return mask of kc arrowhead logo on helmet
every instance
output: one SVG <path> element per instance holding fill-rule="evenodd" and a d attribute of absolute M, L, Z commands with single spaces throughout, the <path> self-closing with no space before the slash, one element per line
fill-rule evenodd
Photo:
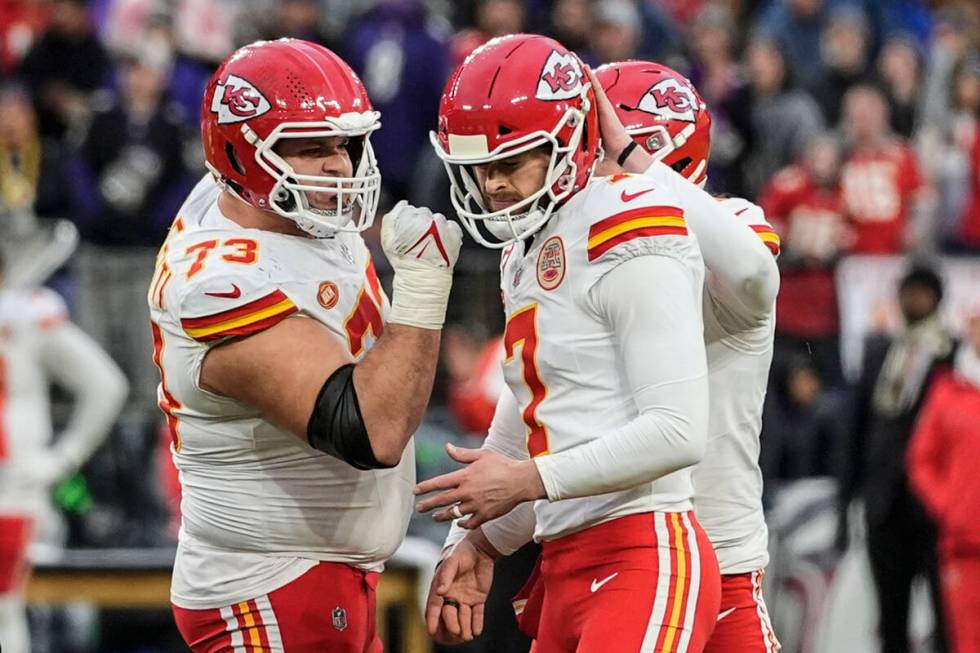
<path fill-rule="evenodd" d="M 581 93 L 583 77 L 583 72 L 575 55 L 567 52 L 562 54 L 554 50 L 545 62 L 537 88 L 536 98 L 543 100 L 565 100 L 575 97 Z"/>
<path fill-rule="evenodd" d="M 696 184 L 703 185 L 707 178 L 707 162 L 710 150 L 711 116 L 706 104 L 689 80 L 676 71 L 657 63 L 645 61 L 629 61 L 605 65 L 596 71 L 596 76 L 630 136 L 650 154 Z"/>
<path fill-rule="evenodd" d="M 668 118 L 690 122 L 695 122 L 699 105 L 697 98 L 692 91 L 678 80 L 673 78 L 665 78 L 650 88 L 641 99 L 637 108 L 652 114 Z"/>
<path fill-rule="evenodd" d="M 261 115 L 269 111 L 271 107 L 269 102 L 255 86 L 246 80 L 234 75 L 229 75 L 225 82 L 217 86 L 212 102 L 211 110 L 218 114 L 218 124 L 226 124 L 244 121 Z"/>

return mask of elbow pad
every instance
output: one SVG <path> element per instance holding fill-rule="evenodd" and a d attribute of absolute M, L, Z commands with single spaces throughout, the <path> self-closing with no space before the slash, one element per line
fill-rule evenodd
<path fill-rule="evenodd" d="M 326 380 L 317 397 L 307 428 L 307 438 L 310 445 L 316 449 L 341 460 L 360 470 L 375 469 L 393 467 L 378 461 L 373 452 L 367 430 L 364 424 L 353 380 L 354 364 L 347 364 L 339 368 Z"/>

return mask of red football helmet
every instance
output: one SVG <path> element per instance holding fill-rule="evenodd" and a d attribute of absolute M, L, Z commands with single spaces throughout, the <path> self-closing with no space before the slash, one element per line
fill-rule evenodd
<path fill-rule="evenodd" d="M 450 77 L 441 100 L 437 133 L 429 134 L 436 152 L 445 163 L 451 182 L 451 199 L 464 226 L 476 240 L 487 247 L 498 248 L 534 233 L 542 227 L 556 208 L 589 182 L 599 155 L 598 107 L 580 59 L 553 39 L 536 35 L 520 34 L 493 39 L 471 53 Z M 472 167 L 514 156 L 544 145 L 551 146 L 551 157 L 543 186 L 523 200 L 505 209 L 490 212 Z M 494 239 L 488 239 L 479 228 L 480 222 Z"/>
<path fill-rule="evenodd" d="M 201 126 L 207 166 L 225 187 L 256 208 L 272 211 L 295 222 L 301 229 L 319 238 L 343 230 L 363 230 L 371 225 L 377 208 L 381 179 L 368 135 L 380 126 L 379 113 L 374 111 L 361 81 L 343 60 L 326 48 L 303 40 L 283 39 L 275 41 L 260 41 L 239 49 L 223 63 L 209 82 L 202 105 Z M 273 150 L 280 139 L 320 137 L 346 136 L 353 169 L 352 178 L 299 174 Z M 336 208 L 328 210 L 311 207 L 306 192 L 336 192 Z"/>
<path fill-rule="evenodd" d="M 710 134 L 711 118 L 705 103 L 695 88 L 688 79 L 666 66 L 646 61 L 629 61 L 605 65 L 596 70 L 597 78 L 614 107 L 621 121 L 637 143 L 658 160 L 662 161 L 693 182 L 703 187 L 707 177 L 707 165 L 710 147 Z"/>

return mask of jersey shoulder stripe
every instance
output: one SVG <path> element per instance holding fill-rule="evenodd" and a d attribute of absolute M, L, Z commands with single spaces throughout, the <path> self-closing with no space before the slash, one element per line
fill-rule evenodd
<path fill-rule="evenodd" d="M 765 225 L 750 225 L 751 229 L 755 232 L 774 256 L 778 256 L 780 249 L 780 240 L 779 236 L 771 226 Z"/>
<path fill-rule="evenodd" d="M 621 212 L 597 222 L 590 227 L 587 246 L 589 262 L 593 262 L 611 249 L 620 244 L 640 237 L 663 236 L 686 236 L 688 232 L 682 209 L 675 206 L 648 206 Z"/>
<path fill-rule="evenodd" d="M 761 207 L 743 198 L 735 197 L 726 197 L 719 200 L 725 207 L 733 213 L 735 218 L 753 230 L 774 256 L 779 256 L 781 242 L 778 234 L 775 230 L 767 221 Z"/>
<path fill-rule="evenodd" d="M 205 316 L 181 319 L 181 324 L 186 333 L 195 340 L 205 342 L 226 337 L 248 335 L 268 328 L 298 311 L 296 305 L 286 294 L 279 290 L 275 290 L 263 296 L 238 307 Z"/>

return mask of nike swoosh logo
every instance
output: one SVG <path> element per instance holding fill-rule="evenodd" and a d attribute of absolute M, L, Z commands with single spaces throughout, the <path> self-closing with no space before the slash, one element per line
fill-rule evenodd
<path fill-rule="evenodd" d="M 621 200 L 625 203 L 630 202 L 643 195 L 653 191 L 655 189 L 647 189 L 631 194 L 624 190 L 621 194 Z"/>
<path fill-rule="evenodd" d="M 235 299 L 241 296 L 241 290 L 236 284 L 232 284 L 232 290 L 225 292 L 206 292 L 203 294 L 213 297 Z"/>
<path fill-rule="evenodd" d="M 733 607 L 720 613 L 719 614 L 716 620 L 716 622 L 721 620 L 736 610 L 737 609 Z"/>
<path fill-rule="evenodd" d="M 618 572 L 616 572 L 605 578 L 600 581 L 593 579 L 591 586 L 591 592 L 595 592 L 618 575 Z"/>

